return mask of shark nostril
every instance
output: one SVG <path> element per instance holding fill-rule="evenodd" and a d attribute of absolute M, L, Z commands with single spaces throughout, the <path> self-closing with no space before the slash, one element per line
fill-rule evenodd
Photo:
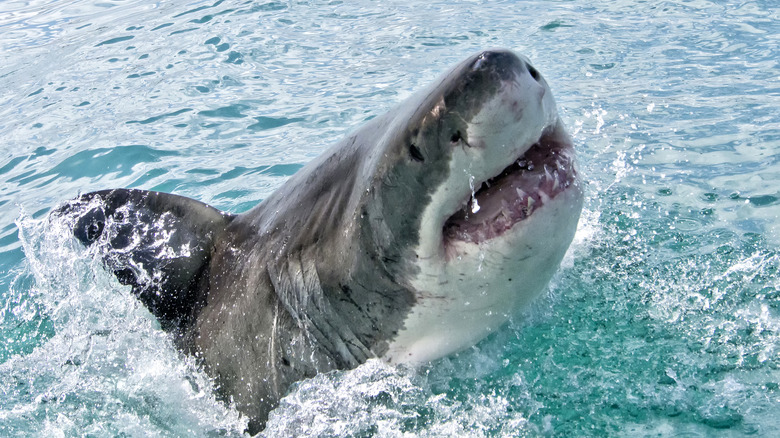
<path fill-rule="evenodd" d="M 533 66 L 529 65 L 527 65 L 528 70 L 530 74 L 533 78 L 535 80 L 538 82 L 541 79 L 540 74 Z"/>

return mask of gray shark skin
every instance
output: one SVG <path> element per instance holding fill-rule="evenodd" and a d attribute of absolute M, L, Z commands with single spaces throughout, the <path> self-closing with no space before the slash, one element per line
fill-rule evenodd
<path fill-rule="evenodd" d="M 59 207 L 51 217 L 68 221 L 76 238 L 94 250 L 121 282 L 127 285 L 173 335 L 180 350 L 195 356 L 216 385 L 219 396 L 249 418 L 249 433 L 261 432 L 270 413 L 293 382 L 330 370 L 353 368 L 375 356 L 391 363 L 421 364 L 475 344 L 543 291 L 573 239 L 583 202 L 582 188 L 574 164 L 573 143 L 562 125 L 548 84 L 527 59 L 506 50 L 488 50 L 472 55 L 387 113 L 368 122 L 300 170 L 268 198 L 248 212 L 232 216 L 194 200 L 170 194 L 131 189 L 107 190 L 86 194 Z"/>

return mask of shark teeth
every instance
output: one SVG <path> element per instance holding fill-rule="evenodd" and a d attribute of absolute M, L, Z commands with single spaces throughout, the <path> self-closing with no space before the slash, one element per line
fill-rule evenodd
<path fill-rule="evenodd" d="M 536 143 L 519 159 L 513 162 L 501 174 L 482 183 L 479 189 L 463 202 L 463 207 L 445 222 L 443 232 L 446 239 L 478 243 L 498 236 L 533 214 L 560 193 L 567 189 L 575 180 L 575 173 L 571 156 L 563 147 L 545 147 Z"/>

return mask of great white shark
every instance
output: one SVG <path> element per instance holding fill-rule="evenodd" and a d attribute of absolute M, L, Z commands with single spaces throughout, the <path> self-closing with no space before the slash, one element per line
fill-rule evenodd
<path fill-rule="evenodd" d="M 215 383 L 220 396 L 249 418 L 249 433 L 261 431 L 270 413 L 292 383 L 324 371 L 353 368 L 373 357 L 395 364 L 421 364 L 474 345 L 541 293 L 559 265 L 575 233 L 583 201 L 582 186 L 575 169 L 573 144 L 560 118 L 548 83 L 526 58 L 505 50 L 488 50 L 472 55 L 382 116 L 375 117 L 301 169 L 273 194 L 247 213 L 233 215 L 184 196 L 132 189 L 114 189 L 85 194 L 59 207 L 52 216 L 69 223 L 77 239 L 94 250 L 123 284 L 128 284 L 165 329 L 172 332 L 179 348 L 195 357 Z"/>

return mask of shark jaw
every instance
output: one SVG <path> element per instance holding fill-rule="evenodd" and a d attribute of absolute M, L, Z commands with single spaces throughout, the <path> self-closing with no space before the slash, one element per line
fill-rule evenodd
<path fill-rule="evenodd" d="M 557 269 L 575 233 L 583 201 L 582 189 L 574 163 L 573 143 L 559 118 L 554 100 L 544 79 L 531 67 L 521 65 L 511 79 L 503 81 L 494 95 L 486 97 L 479 111 L 468 121 L 461 145 L 454 148 L 450 159 L 449 176 L 433 193 L 422 215 L 419 243 L 415 251 L 415 274 L 408 280 L 416 295 L 416 302 L 383 358 L 392 363 L 424 363 L 471 346 L 502 325 L 543 291 Z"/>
<path fill-rule="evenodd" d="M 572 186 L 577 181 L 572 144 L 562 127 L 558 125 L 545 131 L 540 138 L 521 155 L 497 175 L 481 182 L 467 199 L 462 202 L 462 207 L 445 221 L 442 232 L 444 252 L 451 256 L 452 250 L 458 242 L 479 243 L 500 237 Z"/>

